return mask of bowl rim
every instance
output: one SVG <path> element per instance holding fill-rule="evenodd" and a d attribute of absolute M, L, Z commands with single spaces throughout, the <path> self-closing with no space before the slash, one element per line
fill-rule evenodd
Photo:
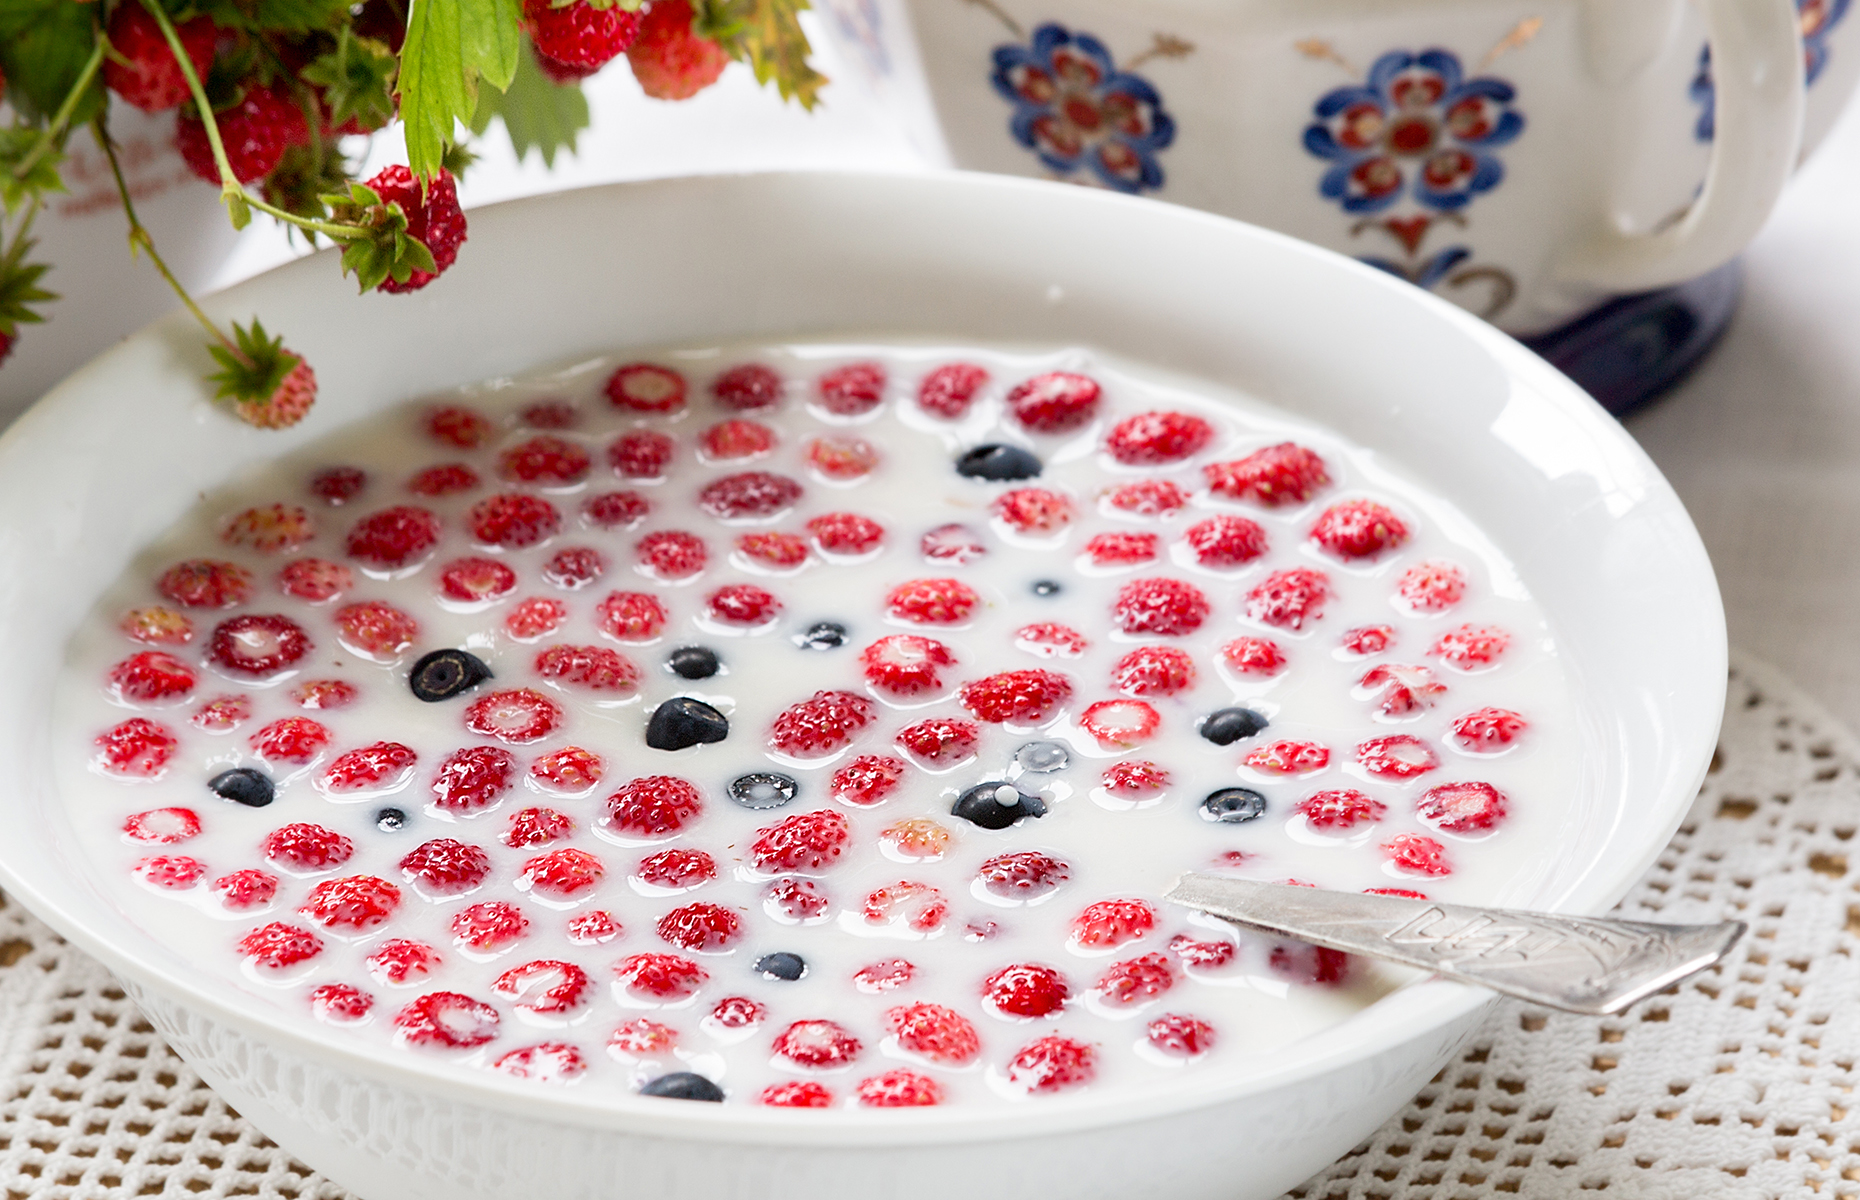
<path fill-rule="evenodd" d="M 337 1029 L 317 1037 L 299 1022 L 259 1018 L 207 986 L 207 976 L 179 974 L 147 953 L 154 946 L 124 945 L 65 913 L 58 899 L 17 872 L 0 849 L 0 885 L 66 938 L 117 972 L 191 1010 L 332 1067 L 384 1083 L 468 1100 L 490 1110 L 584 1127 L 701 1140 L 729 1129 L 735 1140 L 790 1145 L 911 1145 L 1008 1139 L 1084 1130 L 1199 1108 L 1340 1072 L 1400 1044 L 1436 1036 L 1493 1002 L 1490 992 L 1436 978 L 1410 983 L 1325 1031 L 1321 1047 L 1305 1039 L 1250 1061 L 1246 1074 L 1223 1082 L 1200 1080 L 1191 1088 L 1054 1097 L 1016 1109 L 1010 1122 L 993 1106 L 917 1109 L 904 1121 L 893 1112 L 845 1108 L 803 1113 L 750 1105 L 664 1105 L 644 1097 L 603 1094 L 597 1102 L 487 1071 L 410 1054 L 383 1058 Z M 965 172 L 903 173 L 811 170 L 743 173 L 604 185 L 512 200 L 472 210 L 473 236 L 482 241 L 545 225 L 550 206 L 607 198 L 675 204 L 711 192 L 764 188 L 859 188 L 878 196 L 949 189 L 1036 205 L 1097 207 L 1104 219 L 1140 226 L 1187 222 L 1189 229 L 1309 260 L 1312 271 L 1354 281 L 1343 286 L 1380 289 L 1443 323 L 1490 355 L 1505 375 L 1606 446 L 1608 462 L 1634 470 L 1637 485 L 1681 524 L 1675 549 L 1718 636 L 1692 649 L 1701 693 L 1721 712 L 1727 654 L 1720 597 L 1702 543 L 1674 492 L 1638 445 L 1580 389 L 1510 337 L 1439 298 L 1361 263 L 1291 237 L 1198 210 L 1055 183 Z M 105 353 L 51 391 L 0 438 L 0 469 L 58 431 L 59 412 L 138 351 L 195 330 L 185 313 L 152 324 Z M 1554 911 L 1594 915 L 1610 907 L 1650 865 L 1680 822 L 1708 767 L 1716 723 L 1688 738 L 1702 747 L 1689 789 L 1659 798 L 1668 808 L 1665 834 L 1611 871 L 1590 874 L 1569 889 Z M 221 319 L 250 312 L 249 294 L 335 273 L 334 251 L 326 248 L 206 298 L 202 306 Z M 1457 1044 L 1457 1034 L 1439 1046 L 1441 1056 Z"/>

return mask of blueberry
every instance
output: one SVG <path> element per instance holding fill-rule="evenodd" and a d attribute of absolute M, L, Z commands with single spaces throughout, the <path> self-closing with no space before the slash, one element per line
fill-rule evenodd
<path fill-rule="evenodd" d="M 791 802 L 797 794 L 797 783 L 793 778 L 777 773 L 758 773 L 741 775 L 728 784 L 728 794 L 735 803 L 747 809 L 760 810 L 778 808 Z"/>
<path fill-rule="evenodd" d="M 1213 791 L 1201 801 L 1200 810 L 1202 818 L 1210 822 L 1229 823 L 1243 823 L 1257 819 L 1266 812 L 1267 802 L 1263 795 L 1254 790 L 1238 787 L 1230 787 Z"/>
<path fill-rule="evenodd" d="M 652 713 L 646 731 L 646 742 L 649 747 L 662 750 L 678 750 L 702 743 L 722 742 L 729 733 L 729 720 L 713 706 L 690 697 L 677 697 L 661 703 Z"/>
<path fill-rule="evenodd" d="M 1038 580 L 1031 585 L 1031 591 L 1038 597 L 1050 597 L 1061 593 L 1064 589 L 1059 582 L 1052 580 Z"/>
<path fill-rule="evenodd" d="M 963 792 L 952 807 L 951 814 L 983 828 L 994 830 L 1006 829 L 1025 817 L 1037 818 L 1045 815 L 1046 807 L 1040 797 L 1022 792 L 1012 784 L 1002 781 L 990 781 L 976 785 Z"/>
<path fill-rule="evenodd" d="M 1248 708 L 1234 707 L 1217 710 L 1204 718 L 1198 728 L 1200 736 L 1216 745 L 1225 746 L 1242 739 L 1254 736 L 1268 727 L 1268 721 L 1264 716 Z"/>
<path fill-rule="evenodd" d="M 415 697 L 426 702 L 437 702 L 451 699 L 468 691 L 493 676 L 485 662 L 461 649 L 443 649 L 428 653 L 414 663 L 408 682 Z"/>
<path fill-rule="evenodd" d="M 715 1083 L 704 1076 L 691 1072 L 675 1072 L 660 1076 L 644 1084 L 640 1089 L 641 1095 L 684 1100 L 711 1102 L 722 1102 L 725 1097 L 723 1090 Z"/>
<path fill-rule="evenodd" d="M 814 624 L 801 633 L 794 635 L 793 640 L 796 645 L 804 649 L 819 650 L 829 650 L 838 648 L 845 643 L 849 630 L 843 625 L 835 622 L 823 621 Z"/>
<path fill-rule="evenodd" d="M 1039 459 L 1025 449 L 1005 444 L 982 444 L 964 453 L 956 462 L 956 470 L 961 476 L 994 481 L 1011 481 L 1028 479 L 1040 476 L 1043 466 Z"/>
<path fill-rule="evenodd" d="M 673 673 L 688 680 L 702 680 L 715 676 L 721 668 L 721 662 L 716 653 L 708 648 L 699 646 L 685 646 L 673 650 L 666 660 L 666 667 Z"/>
<path fill-rule="evenodd" d="M 375 813 L 375 822 L 379 830 L 386 832 L 395 832 L 405 827 L 408 818 L 405 812 L 401 809 L 393 807 L 384 807 Z"/>
<path fill-rule="evenodd" d="M 275 800 L 275 790 L 272 780 L 258 769 L 241 767 L 227 770 L 213 777 L 208 784 L 209 789 L 224 799 L 246 806 L 255 808 L 267 806 Z"/>
<path fill-rule="evenodd" d="M 807 972 L 807 964 L 800 956 L 789 952 L 774 952 L 762 956 L 755 964 L 754 970 L 765 979 L 773 980 L 794 981 L 801 979 Z"/>
<path fill-rule="evenodd" d="M 1025 744 L 1016 751 L 1014 761 L 1023 770 L 1038 773 L 1049 773 L 1062 770 L 1070 765 L 1070 751 L 1061 743 L 1049 741 L 1037 741 Z"/>

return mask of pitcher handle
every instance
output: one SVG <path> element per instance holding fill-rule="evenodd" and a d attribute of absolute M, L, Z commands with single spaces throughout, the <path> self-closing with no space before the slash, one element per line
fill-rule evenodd
<path fill-rule="evenodd" d="M 1690 280 L 1729 261 L 1753 239 L 1770 213 L 1798 159 L 1805 106 L 1804 58 L 1800 26 L 1794 0 L 1704 0 L 1702 6 L 1708 33 L 1715 90 L 1715 136 L 1703 188 L 1685 214 L 1670 225 L 1651 232 L 1627 234 L 1606 221 L 1558 265 L 1558 277 L 1613 292 L 1637 292 Z"/>

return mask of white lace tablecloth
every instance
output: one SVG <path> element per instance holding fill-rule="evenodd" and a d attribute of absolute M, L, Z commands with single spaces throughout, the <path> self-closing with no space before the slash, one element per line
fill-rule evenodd
<path fill-rule="evenodd" d="M 1665 854 L 1617 910 L 1624 917 L 1681 922 L 1742 918 L 1753 930 L 1727 964 L 1614 1018 L 1569 1017 L 1520 1003 L 1503 1003 L 1454 1063 L 1368 1142 L 1290 1195 L 1301 1200 L 1436 1200 L 1631 1196 L 1638 1200 L 1860 1196 L 1860 1120 L 1851 1120 L 1860 1051 L 1860 777 L 1860 742 L 1773 669 L 1742 659 L 1733 669 L 1726 722 L 1711 774 L 1691 814 Z M 283 1152 L 224 1104 L 156 1037 L 104 970 L 11 903 L 0 907 L 0 1190 L 8 1200 L 162 1196 L 339 1199 L 348 1194 Z"/>

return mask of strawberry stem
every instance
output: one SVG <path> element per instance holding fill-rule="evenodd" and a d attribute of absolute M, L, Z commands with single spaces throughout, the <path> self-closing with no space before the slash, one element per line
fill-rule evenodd
<path fill-rule="evenodd" d="M 106 40 L 100 30 L 92 53 L 50 124 L 42 131 L 36 144 L 14 169 L 14 178 L 25 179 L 34 167 L 62 136 L 78 104 L 94 79 L 103 62 Z"/>
<path fill-rule="evenodd" d="M 221 179 L 222 197 L 230 206 L 245 200 L 245 194 L 230 165 L 212 109 L 204 88 L 188 54 L 171 22 L 156 0 L 140 0 L 143 7 L 157 23 L 185 79 L 200 114 Z"/>

